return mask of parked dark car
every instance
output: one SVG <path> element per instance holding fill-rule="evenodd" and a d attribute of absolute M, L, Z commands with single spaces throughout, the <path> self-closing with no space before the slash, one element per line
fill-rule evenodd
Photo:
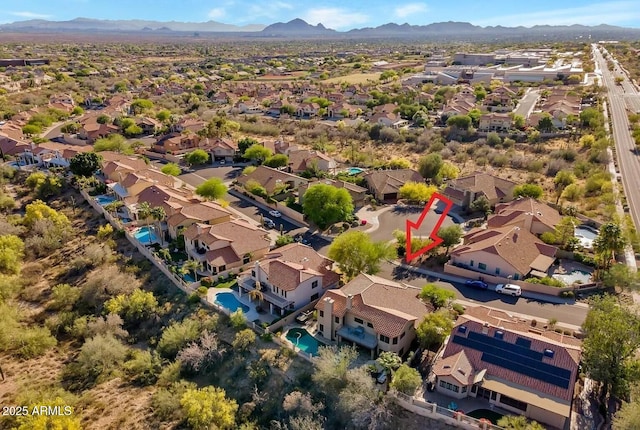
<path fill-rule="evenodd" d="M 480 289 L 488 289 L 488 284 L 485 282 L 481 280 L 466 280 L 465 284 L 470 287 Z"/>

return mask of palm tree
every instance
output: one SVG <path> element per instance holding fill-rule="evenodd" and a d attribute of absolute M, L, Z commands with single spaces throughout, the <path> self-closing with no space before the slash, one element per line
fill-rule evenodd
<path fill-rule="evenodd" d="M 597 253 L 603 269 L 607 269 L 609 268 L 614 257 L 614 253 L 619 252 L 626 246 L 626 240 L 624 236 L 623 231 L 619 224 L 613 222 L 609 222 L 602 225 L 600 228 L 598 236 L 593 240 L 593 250 Z"/>
<path fill-rule="evenodd" d="M 189 272 L 189 271 L 193 272 L 194 276 L 194 280 L 197 281 L 198 279 L 197 270 L 201 267 L 201 263 L 195 260 L 190 259 L 184 263 L 181 270 L 185 271 Z"/>
<path fill-rule="evenodd" d="M 120 207 L 124 206 L 124 202 L 120 200 L 116 200 L 104 206 L 104 208 L 107 212 L 115 214 L 118 210 Z"/>
<path fill-rule="evenodd" d="M 171 254 L 168 248 L 163 248 L 159 250 L 158 253 L 162 259 L 168 262 L 172 260 Z"/>
<path fill-rule="evenodd" d="M 262 289 L 260 281 L 256 281 L 254 290 L 253 290 L 248 293 L 250 300 L 255 300 L 259 302 L 259 305 L 261 305 L 264 298 L 264 294 L 262 293 Z"/>
<path fill-rule="evenodd" d="M 137 212 L 138 220 L 144 220 L 145 224 L 148 230 L 148 221 L 151 216 L 152 212 L 152 208 L 148 202 L 143 202 L 139 204 L 137 208 Z M 149 240 L 151 244 L 151 235 L 149 235 Z"/>
<path fill-rule="evenodd" d="M 158 236 L 160 239 L 160 245 L 163 246 L 163 235 L 161 223 L 166 217 L 166 213 L 163 207 L 159 206 L 151 208 L 151 217 L 157 222 L 156 227 L 158 232 Z"/>

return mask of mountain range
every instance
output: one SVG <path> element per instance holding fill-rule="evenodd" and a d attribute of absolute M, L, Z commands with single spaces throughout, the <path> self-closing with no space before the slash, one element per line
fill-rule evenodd
<path fill-rule="evenodd" d="M 198 23 L 173 21 L 165 22 L 142 20 L 103 20 L 84 18 L 78 18 L 67 21 L 29 20 L 0 25 L 0 32 L 40 33 L 44 32 L 107 33 L 129 33 L 144 32 L 149 34 L 184 33 L 196 33 L 201 36 L 220 34 L 233 35 L 245 37 L 316 38 L 416 38 L 435 40 L 467 40 L 484 41 L 513 39 L 560 39 L 591 38 L 596 40 L 605 39 L 640 39 L 640 29 L 619 27 L 610 25 L 586 26 L 581 25 L 561 26 L 540 25 L 531 27 L 478 26 L 465 22 L 443 22 L 424 25 L 416 25 L 389 23 L 376 27 L 359 28 L 341 32 L 327 28 L 321 24 L 312 25 L 299 18 L 285 23 L 279 22 L 266 26 L 259 24 L 239 26 L 212 21 Z"/>

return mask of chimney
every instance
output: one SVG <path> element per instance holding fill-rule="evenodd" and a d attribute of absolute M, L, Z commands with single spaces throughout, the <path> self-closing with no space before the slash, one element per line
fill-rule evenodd
<path fill-rule="evenodd" d="M 532 223 L 533 219 L 533 212 L 528 212 L 526 213 L 525 214 L 524 223 L 524 227 L 527 231 L 531 232 Z"/>
<path fill-rule="evenodd" d="M 488 323 L 484 323 L 482 330 L 482 333 L 486 335 L 487 333 L 488 335 L 489 325 Z"/>
<path fill-rule="evenodd" d="M 349 310 L 352 308 L 352 303 L 353 295 L 349 294 L 346 299 L 346 309 Z"/>
<path fill-rule="evenodd" d="M 305 270 L 309 269 L 309 258 L 305 257 L 303 259 L 302 257 L 301 263 L 303 267 Z"/>
<path fill-rule="evenodd" d="M 520 229 L 521 228 L 517 227 L 515 228 L 514 229 L 513 238 L 513 242 L 516 243 L 517 243 L 519 233 Z"/>

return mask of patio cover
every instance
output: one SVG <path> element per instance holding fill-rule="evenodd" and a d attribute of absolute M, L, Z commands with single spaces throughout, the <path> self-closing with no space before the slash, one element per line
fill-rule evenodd
<path fill-rule="evenodd" d="M 536 391 L 532 389 L 509 382 L 498 378 L 486 376 L 482 384 L 483 388 L 502 394 L 553 413 L 565 417 L 569 417 L 571 412 L 571 407 L 570 403 L 558 398 Z"/>
<path fill-rule="evenodd" d="M 351 341 L 365 347 L 369 349 L 374 349 L 377 345 L 377 337 L 364 332 L 356 331 L 356 329 L 345 325 L 337 331 L 337 334 L 343 338 Z"/>

